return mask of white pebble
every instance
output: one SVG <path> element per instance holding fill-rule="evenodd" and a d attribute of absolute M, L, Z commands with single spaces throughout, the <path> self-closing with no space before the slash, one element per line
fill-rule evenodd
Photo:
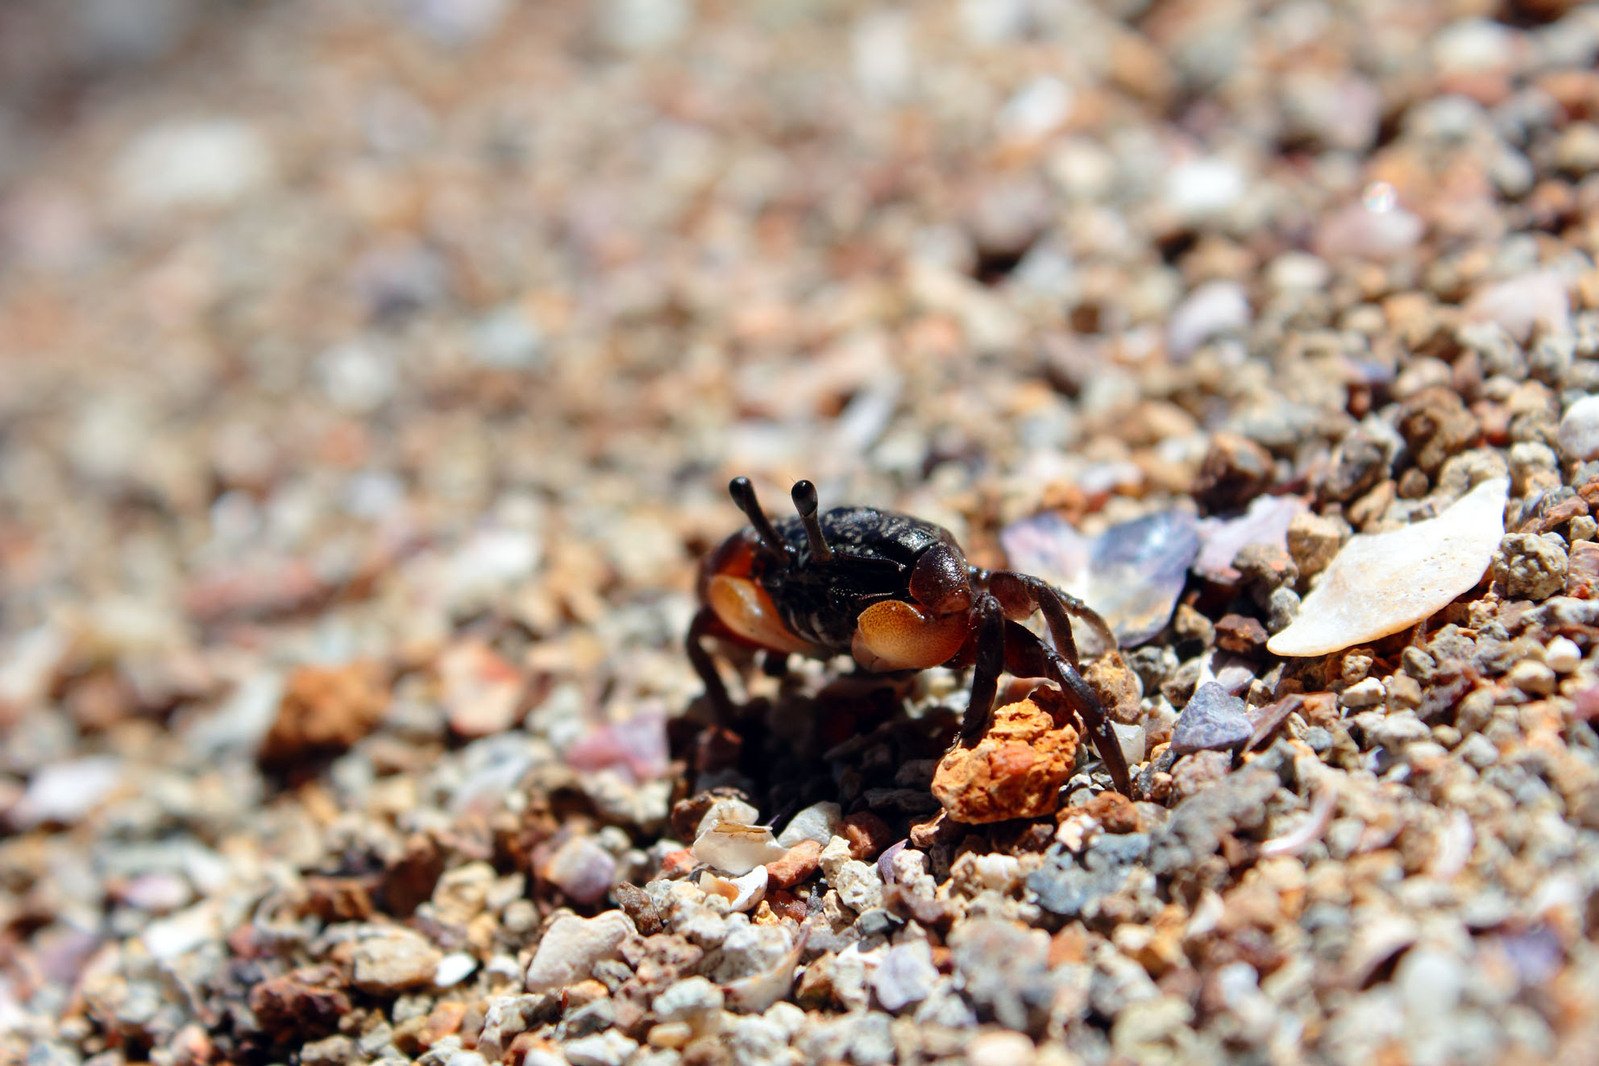
<path fill-rule="evenodd" d="M 840 899 L 847 907 L 859 913 L 881 906 L 883 887 L 875 866 L 858 860 L 850 860 L 842 865 L 832 879 Z"/>
<path fill-rule="evenodd" d="M 10 813 L 11 822 L 22 829 L 45 823 L 73 824 L 81 820 L 103 801 L 122 782 L 124 770 L 122 760 L 114 756 L 101 755 L 43 766 L 35 773 L 18 805 Z"/>
<path fill-rule="evenodd" d="M 575 1066 L 621 1066 L 638 1049 L 638 1044 L 615 1029 L 609 1029 L 602 1032 L 568 1041 L 562 1048 L 568 1062 Z"/>
<path fill-rule="evenodd" d="M 1433 57 L 1439 69 L 1452 73 L 1464 73 L 1494 70 L 1504 66 L 1510 62 L 1514 35 L 1508 28 L 1496 22 L 1481 18 L 1461 20 L 1440 30 L 1432 42 Z"/>
<path fill-rule="evenodd" d="M 1201 158 L 1181 162 L 1168 173 L 1165 188 L 1165 199 L 1169 208 L 1185 222 L 1194 223 L 1214 219 L 1223 215 L 1241 200 L 1247 188 L 1246 176 L 1233 162 L 1219 158 Z"/>
<path fill-rule="evenodd" d="M 433 976 L 434 987 L 443 988 L 451 987 L 466 979 L 477 967 L 477 961 L 471 954 L 464 952 L 453 952 L 440 959 Z"/>
<path fill-rule="evenodd" d="M 1551 694 L 1556 686 L 1555 672 L 1545 664 L 1529 659 L 1517 663 L 1511 670 L 1508 676 L 1509 682 L 1530 696 L 1545 696 Z"/>
<path fill-rule="evenodd" d="M 1359 203 L 1350 205 L 1334 213 L 1318 228 L 1314 242 L 1317 253 L 1327 259 L 1355 258 L 1385 261 L 1407 254 L 1419 241 L 1426 227 L 1421 219 L 1391 202 L 1390 198 L 1368 196 Z"/>
<path fill-rule="evenodd" d="M 724 995 L 720 987 L 701 976 L 691 976 L 676 982 L 655 997 L 651 1008 L 662 1021 L 692 1021 L 723 1009 Z"/>
<path fill-rule="evenodd" d="M 805 840 L 813 840 L 825 846 L 837 832 L 842 816 L 840 804 L 829 802 L 821 802 L 805 808 L 795 814 L 777 837 L 777 843 L 786 848 L 790 848 Z"/>
<path fill-rule="evenodd" d="M 1041 76 L 1026 85 L 1001 108 L 998 117 L 998 126 L 1006 135 L 1020 139 L 1031 139 L 1047 135 L 1064 123 L 1071 113 L 1074 95 L 1066 84 L 1053 76 Z"/>
<path fill-rule="evenodd" d="M 1016 1032 L 987 1032 L 979 1035 L 973 1039 L 968 1052 L 968 1061 L 974 1066 L 1008 1066 L 1033 1060 L 1035 1049 L 1033 1042 L 1023 1034 Z"/>
<path fill-rule="evenodd" d="M 1578 461 L 1588 461 L 1599 458 L 1599 396 L 1586 396 L 1570 406 L 1559 424 L 1558 437 L 1561 450 L 1567 458 Z"/>
<path fill-rule="evenodd" d="M 1201 285 L 1186 297 L 1173 313 L 1168 329 L 1168 347 L 1172 357 L 1179 361 L 1185 359 L 1206 342 L 1221 336 L 1242 332 L 1250 322 L 1250 308 L 1243 288 L 1235 282 L 1212 281 Z"/>
<path fill-rule="evenodd" d="M 1349 709 L 1362 709 L 1372 707 L 1382 703 L 1386 693 L 1380 679 L 1369 677 L 1344 690 L 1339 701 Z"/>
<path fill-rule="evenodd" d="M 1536 328 L 1555 333 L 1566 332 L 1571 328 L 1570 302 L 1563 279 L 1552 270 L 1538 270 L 1495 283 L 1476 292 L 1467 303 L 1464 314 L 1469 321 L 1494 321 L 1517 341 L 1526 342 Z"/>
<path fill-rule="evenodd" d="M 587 978 L 598 961 L 618 957 L 621 944 L 636 931 L 631 920 L 620 911 L 608 911 L 588 920 L 568 914 L 557 918 L 540 941 L 526 972 L 525 984 L 530 993 L 560 988 Z"/>
<path fill-rule="evenodd" d="M 1545 663 L 1558 674 L 1569 674 L 1578 669 L 1582 660 L 1581 650 L 1577 644 L 1568 638 L 1561 636 L 1553 639 L 1549 644 L 1545 652 Z"/>
<path fill-rule="evenodd" d="M 884 953 L 871 979 L 873 989 L 880 1004 L 889 1011 L 896 1012 L 911 1003 L 920 1002 L 930 995 L 939 976 L 938 971 L 932 960 L 930 947 L 925 940 L 910 940 L 890 948 Z"/>
<path fill-rule="evenodd" d="M 237 120 L 221 119 L 162 123 L 140 134 L 116 160 L 111 171 L 119 194 L 137 208 L 158 209 L 192 206 L 217 206 L 236 201 L 267 183 L 274 171 L 273 158 L 267 142 L 255 129 Z"/>

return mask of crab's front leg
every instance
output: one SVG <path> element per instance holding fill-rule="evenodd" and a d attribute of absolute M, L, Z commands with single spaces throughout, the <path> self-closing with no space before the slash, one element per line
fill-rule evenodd
<path fill-rule="evenodd" d="M 1005 621 L 1003 639 L 1005 668 L 1018 677 L 1047 677 L 1060 687 L 1069 704 L 1079 717 L 1119 792 L 1131 796 L 1131 777 L 1120 743 L 1111 721 L 1097 695 L 1074 666 L 1028 629 L 1014 621 Z"/>
<path fill-rule="evenodd" d="M 1092 628 L 1107 648 L 1115 648 L 1117 644 L 1114 634 L 1103 618 L 1084 602 L 1061 591 L 1041 579 L 1020 572 L 1001 570 L 989 574 L 989 589 L 1000 601 L 1008 620 L 1023 622 L 1036 611 L 1043 615 L 1058 655 L 1075 664 L 1079 659 L 1071 622 L 1072 617 L 1078 618 Z"/>
<path fill-rule="evenodd" d="M 973 663 L 972 685 L 968 707 L 962 721 L 961 740 L 963 744 L 974 744 L 986 733 L 992 721 L 992 713 L 1000 676 L 1005 667 L 1005 621 L 1000 603 L 991 594 L 983 594 L 972 607 L 973 622 L 970 651 Z"/>

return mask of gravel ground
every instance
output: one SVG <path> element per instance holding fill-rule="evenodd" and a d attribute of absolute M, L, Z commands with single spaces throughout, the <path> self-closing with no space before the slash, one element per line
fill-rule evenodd
<path fill-rule="evenodd" d="M 80 2 L 0 6 L 0 1061 L 52 1064 L 419 1061 L 453 1066 L 765 1063 L 1584 1063 L 1599 1042 L 1599 73 L 1599 9 L 1557 0 L 1453 3 L 973 0 L 893 6 L 828 1 Z M 683 648 L 699 558 L 740 523 L 724 485 L 742 472 L 772 500 L 808 476 L 825 500 L 899 508 L 948 526 L 980 565 L 1017 564 L 1078 590 L 1112 619 L 1124 647 L 1089 668 L 1134 765 L 1133 796 L 1121 797 L 1048 690 L 1020 681 L 979 751 L 945 755 L 966 700 L 960 674 L 938 669 L 892 686 L 814 661 L 779 679 L 725 654 L 742 717 L 715 728 Z"/>

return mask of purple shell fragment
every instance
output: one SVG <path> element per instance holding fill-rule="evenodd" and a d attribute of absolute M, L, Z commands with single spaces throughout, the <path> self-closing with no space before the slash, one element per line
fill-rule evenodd
<path fill-rule="evenodd" d="M 1254 499 L 1243 515 L 1224 519 L 1214 518 L 1201 520 L 1197 526 L 1202 546 L 1194 565 L 1195 571 L 1204 578 L 1226 584 L 1238 581 L 1240 576 L 1232 564 L 1241 548 L 1261 543 L 1286 549 L 1288 528 L 1294 516 L 1306 509 L 1305 500 L 1294 496 L 1265 496 Z"/>
<path fill-rule="evenodd" d="M 1056 513 L 1044 513 L 1008 526 L 1000 536 L 1012 566 L 1048 580 L 1089 603 L 1106 618 L 1122 647 L 1136 646 L 1153 638 L 1168 623 L 1200 546 L 1196 518 L 1186 511 L 1165 511 L 1113 526 L 1095 538 L 1085 538 Z"/>

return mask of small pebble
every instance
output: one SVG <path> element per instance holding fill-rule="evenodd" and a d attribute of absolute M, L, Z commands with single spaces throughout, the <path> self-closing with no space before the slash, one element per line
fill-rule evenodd
<path fill-rule="evenodd" d="M 723 1009 L 724 995 L 720 987 L 701 976 L 690 976 L 679 981 L 655 997 L 650 1007 L 662 1022 L 684 1021 L 699 1023 Z"/>
<path fill-rule="evenodd" d="M 912 940 L 892 947 L 886 951 L 872 977 L 873 992 L 883 1008 L 891 1012 L 897 1012 L 909 1005 L 927 999 L 940 975 L 933 963 L 931 951 L 925 940 Z"/>
<path fill-rule="evenodd" d="M 1514 599 L 1542 600 L 1564 590 L 1569 563 L 1563 540 L 1556 534 L 1509 534 L 1503 538 L 1495 564 L 1496 577 L 1503 582 L 1506 597 Z"/>
<path fill-rule="evenodd" d="M 827 801 L 811 805 L 796 813 L 776 838 L 776 842 L 786 848 L 792 848 L 804 840 L 810 840 L 824 846 L 838 831 L 843 816 L 838 803 Z"/>
<path fill-rule="evenodd" d="M 1561 451 L 1568 459 L 1583 462 L 1599 459 L 1599 396 L 1584 396 L 1569 407 L 1559 423 L 1558 438 Z"/>
<path fill-rule="evenodd" d="M 612 1028 L 603 1032 L 566 1041 L 561 1048 L 567 1062 L 574 1066 L 623 1066 L 638 1048 L 638 1043 Z"/>
<path fill-rule="evenodd" d="M 541 874 L 575 902 L 585 904 L 597 902 L 605 897 L 616 878 L 617 866 L 615 858 L 591 837 L 574 837 L 561 845 L 545 864 Z"/>
<path fill-rule="evenodd" d="M 1345 689 L 1339 698 L 1340 704 L 1352 710 L 1363 709 L 1380 705 L 1385 699 L 1386 692 L 1382 681 L 1377 678 L 1369 677 Z"/>
<path fill-rule="evenodd" d="M 432 980 L 435 987 L 448 988 L 457 985 L 477 969 L 478 962 L 471 954 L 464 952 L 453 952 L 442 957 L 437 964 Z"/>
<path fill-rule="evenodd" d="M 138 135 L 114 162 L 112 172 L 120 194 L 139 208 L 154 210 L 221 205 L 236 201 L 265 185 L 271 179 L 274 166 L 272 150 L 260 131 L 244 121 L 219 118 L 204 120 L 163 122 Z"/>
<path fill-rule="evenodd" d="M 1507 680 L 1522 691 L 1532 696 L 1547 696 L 1554 692 L 1557 680 L 1555 671 L 1546 664 L 1531 660 L 1524 660 L 1515 664 L 1507 676 Z"/>
<path fill-rule="evenodd" d="M 1172 733 L 1171 750 L 1179 754 L 1210 750 L 1229 750 L 1240 746 L 1250 738 L 1253 728 L 1244 710 L 1244 701 L 1232 695 L 1221 685 L 1215 682 L 1206 682 L 1197 689 L 1180 714 Z"/>
<path fill-rule="evenodd" d="M 405 990 L 431 984 L 443 958 L 442 953 L 424 938 L 413 932 L 396 929 L 383 935 L 366 938 L 358 943 L 352 959 L 352 981 L 358 988 L 369 993 L 393 995 Z"/>
<path fill-rule="evenodd" d="M 587 919 L 568 914 L 557 917 L 545 932 L 527 968 L 525 984 L 528 991 L 535 992 L 557 989 L 587 978 L 598 961 L 619 957 L 622 943 L 635 933 L 632 922 L 621 911 L 608 911 Z"/>
<path fill-rule="evenodd" d="M 10 812 L 10 820 L 22 829 L 48 823 L 73 824 L 84 818 L 116 789 L 126 774 L 122 759 L 112 756 L 88 756 L 79 759 L 43 766 L 33 776 L 20 801 Z"/>
<path fill-rule="evenodd" d="M 1168 328 L 1168 346 L 1173 359 L 1180 361 L 1187 359 L 1203 344 L 1220 337 L 1241 333 L 1250 324 L 1251 312 L 1247 296 L 1241 286 L 1234 282 L 1214 281 L 1199 286 L 1173 311 Z"/>
<path fill-rule="evenodd" d="M 1567 637 L 1561 636 L 1551 640 L 1545 651 L 1545 663 L 1558 674 L 1567 675 L 1576 671 L 1582 662 L 1582 654 L 1578 645 Z"/>
<path fill-rule="evenodd" d="M 1495 322 L 1517 341 L 1526 343 L 1537 328 L 1554 334 L 1570 330 L 1570 305 L 1565 284 L 1558 274 L 1544 269 L 1492 284 L 1478 291 L 1466 304 L 1465 315 L 1470 320 Z"/>

